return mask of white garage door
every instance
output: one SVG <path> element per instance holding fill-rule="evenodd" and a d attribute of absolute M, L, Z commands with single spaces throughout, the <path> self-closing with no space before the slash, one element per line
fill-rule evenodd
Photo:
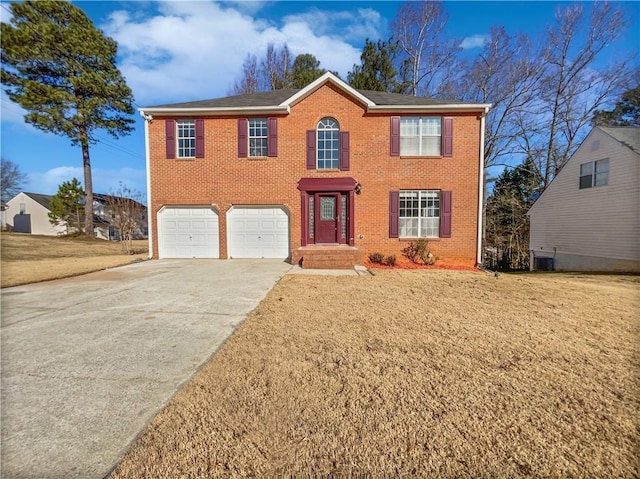
<path fill-rule="evenodd" d="M 289 254 L 289 217 L 282 207 L 233 207 L 227 214 L 228 238 L 228 248 L 229 258 L 287 258 Z"/>
<path fill-rule="evenodd" d="M 219 258 L 219 227 L 218 214 L 209 207 L 164 207 L 158 214 L 159 258 Z"/>

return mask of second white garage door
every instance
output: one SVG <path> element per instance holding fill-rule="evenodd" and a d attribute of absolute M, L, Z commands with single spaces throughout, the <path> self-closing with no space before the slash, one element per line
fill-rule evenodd
<path fill-rule="evenodd" d="M 229 258 L 279 258 L 286 259 L 289 255 L 289 217 L 282 207 L 239 207 L 235 206 L 227 212 L 228 240 L 228 252 Z"/>

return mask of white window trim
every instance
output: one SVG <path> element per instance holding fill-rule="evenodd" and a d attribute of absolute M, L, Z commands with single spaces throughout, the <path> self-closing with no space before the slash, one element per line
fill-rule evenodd
<path fill-rule="evenodd" d="M 442 156 L 442 116 L 404 116 L 400 118 L 400 156 Z M 439 135 L 433 135 L 423 134 L 423 120 L 433 120 L 438 118 L 440 125 L 440 131 Z M 403 123 L 409 120 L 418 120 L 418 135 L 403 135 Z M 423 138 L 437 138 L 438 150 L 437 152 L 432 152 L 426 153 L 422 151 Z M 403 139 L 410 138 L 415 138 L 418 137 L 418 153 L 410 153 L 403 150 Z"/>
<path fill-rule="evenodd" d="M 175 135 L 176 141 L 176 158 L 181 159 L 188 159 L 196 157 L 196 133 L 195 120 L 191 119 L 183 119 L 179 120 L 176 120 L 175 127 L 176 125 L 176 131 Z M 180 136 L 181 131 L 180 124 L 190 124 L 192 128 L 193 132 L 193 136 Z M 183 148 L 180 147 L 180 140 L 193 140 L 193 147 Z M 182 153 L 187 150 L 193 150 L 193 155 L 186 155 Z"/>
<path fill-rule="evenodd" d="M 435 190 L 400 190 L 399 195 L 400 205 L 402 202 L 402 197 L 403 193 L 418 193 L 418 216 L 401 216 L 402 207 L 399 208 L 398 213 L 398 226 L 399 238 L 403 239 L 412 238 L 425 238 L 427 239 L 440 237 L 441 206 L 441 190 Z M 427 196 L 427 202 L 430 200 L 428 195 L 434 193 L 437 193 L 437 202 L 438 216 L 426 216 L 422 214 L 422 210 L 421 203 L 424 196 Z M 419 235 L 415 236 L 414 235 L 408 236 L 402 235 L 402 220 L 406 220 L 409 219 L 417 219 L 418 223 L 417 230 Z M 423 220 L 432 220 L 437 218 L 436 235 L 421 236 Z M 427 205 L 427 211 L 429 208 Z"/>
<path fill-rule="evenodd" d="M 255 158 L 267 157 L 269 144 L 268 143 L 268 122 L 267 118 L 249 118 L 247 122 L 247 139 L 248 143 L 247 147 L 248 153 L 248 157 Z M 252 154 L 251 139 L 258 139 L 264 141 L 264 154 L 256 155 Z M 263 136 L 252 135 L 252 131 L 251 122 L 259 121 L 264 122 L 265 135 Z M 262 150 L 262 147 L 259 148 Z"/>
<path fill-rule="evenodd" d="M 586 189 L 604 186 L 607 186 L 609 183 L 609 167 L 610 163 L 609 158 L 603 158 L 603 159 L 586 162 L 580 164 L 579 169 L 579 189 Z M 591 173 L 583 175 L 582 173 L 583 167 L 588 165 L 592 166 L 591 167 Z M 585 178 L 589 176 L 591 180 L 590 185 L 586 186 L 582 186 L 582 178 Z M 602 184 L 597 184 L 598 176 L 605 176 L 606 172 L 606 182 Z M 598 164 L 604 164 L 606 161 L 607 167 L 605 171 L 597 171 Z"/>
<path fill-rule="evenodd" d="M 319 120 L 316 130 L 316 170 L 335 170 L 340 168 L 340 126 L 337 120 L 331 117 L 326 117 Z M 321 160 L 324 162 L 330 161 L 333 165 L 334 162 L 336 166 L 325 167 L 327 166 L 320 167 L 320 163 L 321 159 L 319 158 L 321 149 L 320 146 L 320 131 L 327 132 L 335 132 L 337 136 L 338 146 L 337 150 L 321 148 L 323 152 L 331 152 L 336 151 L 336 157 L 328 160 L 326 157 Z M 335 124 L 335 128 L 321 128 L 322 124 L 326 122 L 332 122 Z"/>

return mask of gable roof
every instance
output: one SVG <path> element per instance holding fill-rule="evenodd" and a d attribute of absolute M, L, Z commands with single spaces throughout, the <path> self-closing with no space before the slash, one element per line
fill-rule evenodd
<path fill-rule="evenodd" d="M 37 194 L 39 193 L 22 192 L 26 195 L 47 209 L 50 210 L 50 203 L 53 196 L 54 195 Z"/>
<path fill-rule="evenodd" d="M 367 111 L 405 112 L 414 110 L 439 112 L 452 111 L 476 111 L 486 115 L 492 104 L 477 104 L 398 94 L 355 89 L 330 72 L 327 72 L 304 88 L 300 89 L 285 89 L 253 94 L 233 96 L 208 100 L 169 104 L 140 108 L 140 112 L 143 116 L 153 114 L 184 116 L 204 115 L 208 114 L 225 115 L 247 114 L 256 113 L 288 114 L 291 107 L 311 94 L 324 85 L 330 83 L 364 106 Z"/>
<path fill-rule="evenodd" d="M 631 149 L 637 153 L 640 153 L 640 127 L 597 127 L 610 136 Z"/>
<path fill-rule="evenodd" d="M 594 126 L 586 136 L 583 141 L 569 158 L 540 195 L 536 199 L 529 209 L 526 214 L 530 215 L 531 211 L 540 204 L 540 200 L 559 175 L 563 174 L 563 169 L 578 155 L 580 151 L 594 133 L 599 130 L 620 143 L 623 144 L 635 152 L 640 154 L 640 127 L 614 127 Z"/>

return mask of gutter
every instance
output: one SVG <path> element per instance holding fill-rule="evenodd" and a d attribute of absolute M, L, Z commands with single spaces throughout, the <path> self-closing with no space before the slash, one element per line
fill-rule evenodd
<path fill-rule="evenodd" d="M 213 115 L 218 116 L 233 116 L 241 114 L 249 114 L 253 113 L 260 114 L 270 113 L 275 114 L 290 114 L 290 107 L 288 106 L 275 106 L 227 107 L 209 108 L 205 107 L 193 108 L 173 108 L 155 107 L 139 109 L 140 113 L 144 116 L 144 114 L 169 115 L 175 117 L 187 117 Z"/>
<path fill-rule="evenodd" d="M 483 113 L 480 119 L 480 147 L 479 156 L 478 195 L 477 248 L 476 262 L 478 266 L 482 264 L 482 245 L 484 210 L 484 163 L 485 159 L 484 155 L 485 139 L 485 119 L 491 105 L 489 104 L 485 104 Z"/>
<path fill-rule="evenodd" d="M 446 114 L 454 111 L 457 112 L 481 112 L 483 119 L 486 115 L 492 104 L 439 104 L 437 105 L 374 105 L 367 108 L 367 111 L 376 112 L 387 112 L 391 113 L 395 112 L 400 113 L 410 111 L 422 112 L 441 113 Z"/>

